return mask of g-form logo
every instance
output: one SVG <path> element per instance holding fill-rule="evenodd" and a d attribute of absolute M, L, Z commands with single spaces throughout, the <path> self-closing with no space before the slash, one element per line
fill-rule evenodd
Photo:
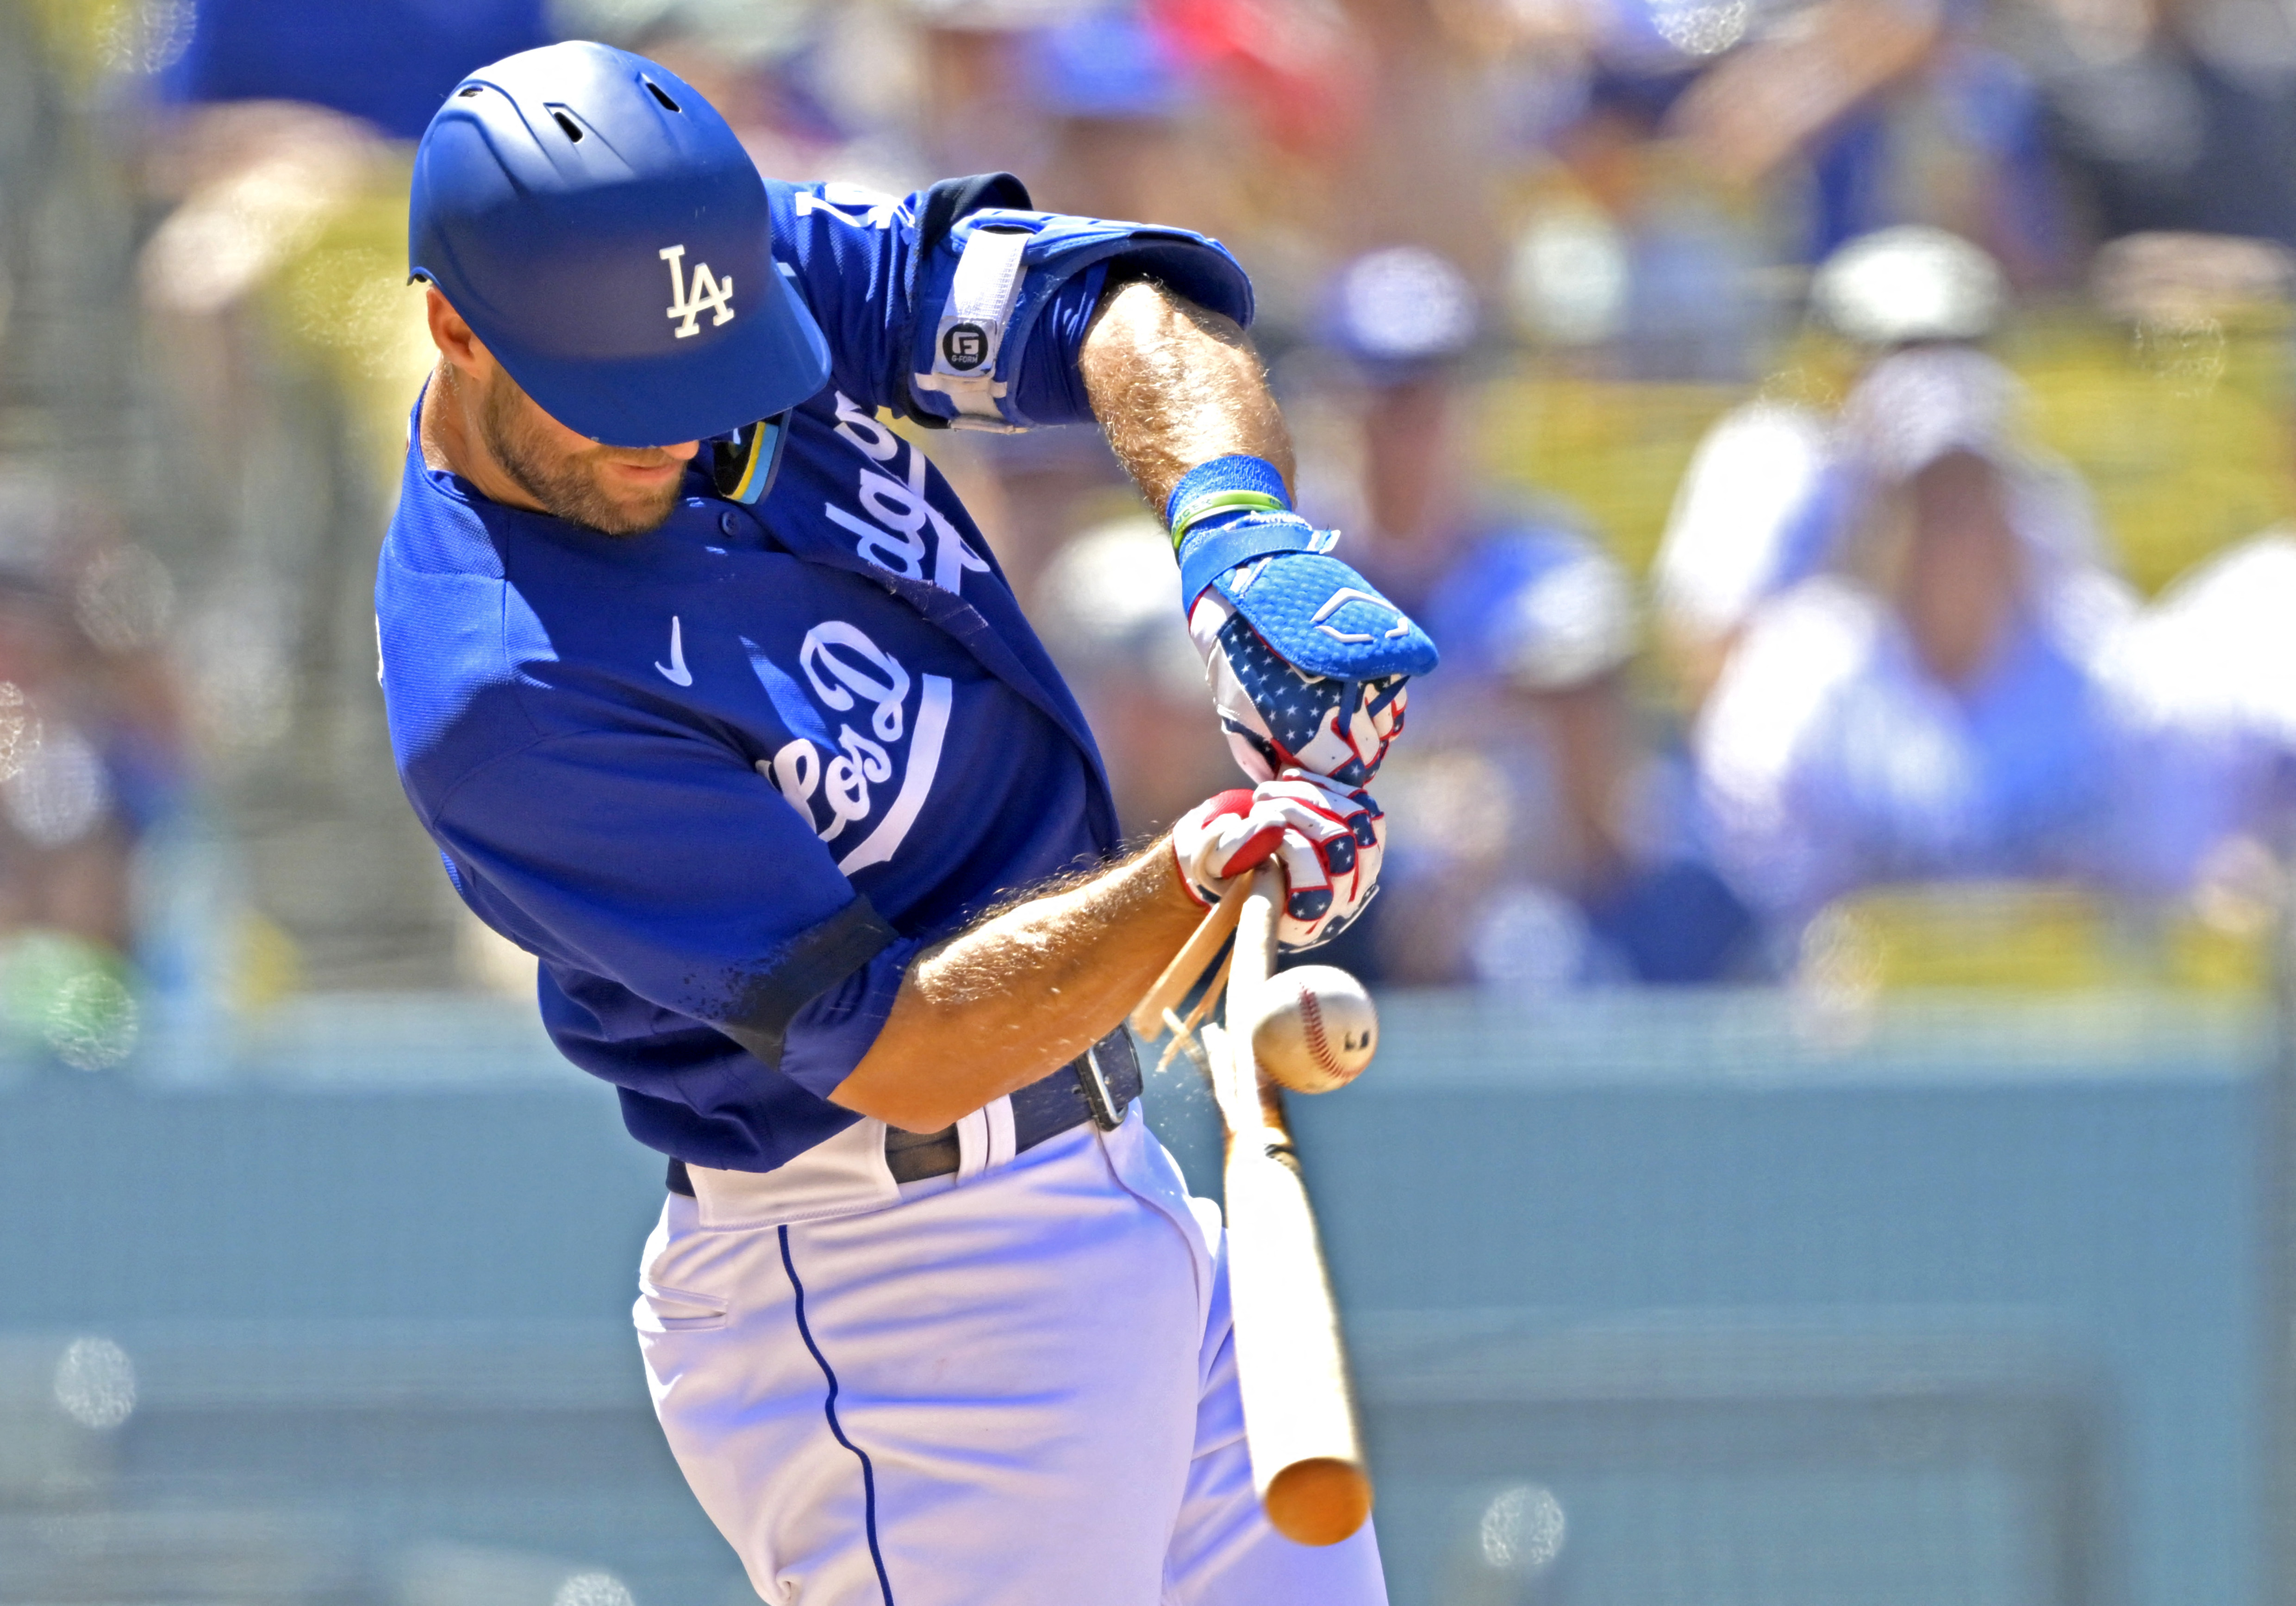
<path fill-rule="evenodd" d="M 706 263 L 697 262 L 689 287 L 683 272 L 682 260 L 685 247 L 682 243 L 660 250 L 657 256 L 669 265 L 674 298 L 666 315 L 674 320 L 683 320 L 674 331 L 675 338 L 683 339 L 697 333 L 699 315 L 705 310 L 714 311 L 713 328 L 727 323 L 735 315 L 729 300 L 735 286 L 731 276 L 718 281 Z"/>
<path fill-rule="evenodd" d="M 952 369 L 968 373 L 980 366 L 988 354 L 988 332 L 976 324 L 964 322 L 953 324 L 943 333 L 941 341 L 944 358 Z"/>

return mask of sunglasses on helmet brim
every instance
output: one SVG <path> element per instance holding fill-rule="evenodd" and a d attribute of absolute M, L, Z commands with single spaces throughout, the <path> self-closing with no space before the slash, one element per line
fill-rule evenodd
<path fill-rule="evenodd" d="M 787 441 L 791 413 L 786 411 L 709 441 L 709 466 L 715 488 L 721 497 L 750 505 L 764 498 L 775 478 Z"/>

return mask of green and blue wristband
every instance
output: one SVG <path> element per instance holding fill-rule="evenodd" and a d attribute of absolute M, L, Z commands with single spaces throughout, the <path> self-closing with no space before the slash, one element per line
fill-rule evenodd
<path fill-rule="evenodd" d="M 1181 571 L 1184 609 L 1189 607 L 1220 574 L 1257 559 L 1283 553 L 1324 550 L 1320 535 L 1293 512 L 1281 472 L 1264 459 L 1242 454 L 1218 457 L 1190 470 L 1173 489 L 1163 510 Z"/>

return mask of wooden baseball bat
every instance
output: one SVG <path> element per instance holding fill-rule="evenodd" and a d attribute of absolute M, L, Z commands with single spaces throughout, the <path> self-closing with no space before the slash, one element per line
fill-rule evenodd
<path fill-rule="evenodd" d="M 1288 1131 L 1280 1090 L 1260 1075 L 1250 1044 L 1254 1012 L 1274 964 L 1283 873 L 1272 861 L 1258 871 L 1242 905 L 1226 994 L 1228 1030 L 1204 1028 L 1216 1096 L 1228 1133 L 1225 1179 L 1230 1289 L 1241 1396 L 1255 1488 L 1275 1528 L 1295 1542 L 1316 1546 L 1338 1543 L 1361 1528 L 1373 1504 L 1342 1338 L 1314 1215 Z"/>
<path fill-rule="evenodd" d="M 1165 1012 L 1176 1008 L 1206 971 L 1219 948 L 1235 927 L 1244 900 L 1232 883 L 1219 902 L 1208 911 L 1198 927 L 1133 1012 L 1128 1020 L 1132 1029 L 1143 1038 L 1152 1039 L 1166 1029 Z"/>

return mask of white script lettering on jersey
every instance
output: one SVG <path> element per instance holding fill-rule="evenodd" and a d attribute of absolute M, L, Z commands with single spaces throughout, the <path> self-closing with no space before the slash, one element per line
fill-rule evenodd
<path fill-rule="evenodd" d="M 907 738 L 906 763 L 896 793 L 871 831 L 838 860 L 846 875 L 890 859 L 919 815 L 938 769 L 952 702 L 953 684 L 945 676 L 922 676 L 913 724 L 904 708 L 914 682 L 906 668 L 855 625 L 831 619 L 810 629 L 800 648 L 799 667 L 816 701 L 835 715 L 853 714 L 864 701 L 871 705 L 865 734 L 849 721 L 838 722 L 834 748 L 827 752 L 807 737 L 796 737 L 756 766 L 824 843 L 838 841 L 849 826 L 870 818 L 880 790 L 893 778 L 898 761 L 895 750 Z"/>
<path fill-rule="evenodd" d="M 796 191 L 793 197 L 795 213 L 800 218 L 820 213 L 850 226 L 885 229 L 897 221 L 906 224 L 914 221 L 906 201 L 865 185 L 841 180 L 832 180 L 824 184 L 818 193 L 806 190 Z"/>
<path fill-rule="evenodd" d="M 666 315 L 673 320 L 683 320 L 674 331 L 675 337 L 681 340 L 697 332 L 699 315 L 706 309 L 714 312 L 713 327 L 730 322 L 735 315 L 729 302 L 735 285 L 732 276 L 718 281 L 706 263 L 696 262 L 690 287 L 684 275 L 682 261 L 685 248 L 682 243 L 662 249 L 657 255 L 669 266 L 674 297 Z"/>
<path fill-rule="evenodd" d="M 960 595 L 964 571 L 988 573 L 990 568 L 946 516 L 931 505 L 926 495 L 927 459 L 922 452 L 840 392 L 835 395 L 838 435 L 869 461 L 860 471 L 857 491 L 858 512 L 824 503 L 824 516 L 857 537 L 856 553 L 873 565 L 912 579 L 928 579 L 938 588 Z M 907 455 L 898 479 L 887 471 L 905 449 Z M 924 532 L 929 524 L 933 537 L 929 546 Z"/>

